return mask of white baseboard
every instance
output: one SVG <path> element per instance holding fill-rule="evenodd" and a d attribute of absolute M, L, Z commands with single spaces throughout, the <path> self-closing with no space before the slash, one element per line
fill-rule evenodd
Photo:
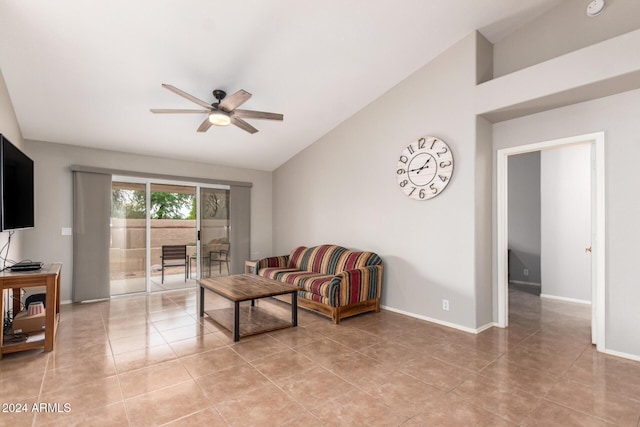
<path fill-rule="evenodd" d="M 587 305 L 591 305 L 591 301 L 576 299 L 545 294 L 540 294 L 540 297 L 543 298 L 557 300 L 568 302 L 583 304 Z"/>
<path fill-rule="evenodd" d="M 517 284 L 521 285 L 536 286 L 541 286 L 541 284 L 539 283 L 534 282 L 530 282 L 514 280 L 509 280 L 509 283 Z"/>
<path fill-rule="evenodd" d="M 607 349 L 605 349 L 604 352 L 606 354 L 619 357 L 636 361 L 640 361 L 640 355 L 634 355 L 626 353 L 616 351 Z"/>
<path fill-rule="evenodd" d="M 475 329 L 467 327 L 453 323 L 444 321 L 437 319 L 428 317 L 387 306 L 382 305 L 381 308 L 389 311 L 404 315 L 426 321 L 448 327 L 470 333 L 474 334 L 478 334 L 498 324 L 492 322 Z"/>
<path fill-rule="evenodd" d="M 493 327 L 498 327 L 498 324 L 495 322 L 490 322 L 476 329 L 476 334 L 478 334 Z"/>
<path fill-rule="evenodd" d="M 71 300 L 64 300 L 60 301 L 61 306 L 62 305 L 71 304 L 74 302 Z"/>

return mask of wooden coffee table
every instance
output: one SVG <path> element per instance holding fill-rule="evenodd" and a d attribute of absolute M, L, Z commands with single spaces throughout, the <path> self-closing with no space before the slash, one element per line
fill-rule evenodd
<path fill-rule="evenodd" d="M 217 323 L 232 331 L 236 343 L 241 337 L 297 326 L 297 292 L 299 288 L 282 282 L 251 274 L 243 274 L 220 277 L 201 279 L 197 280 L 200 290 L 200 302 L 199 313 L 202 318 L 205 314 L 204 305 L 205 288 L 233 302 L 233 327 L 228 327 L 230 315 L 229 309 L 220 309 L 207 311 L 207 315 Z M 269 297 L 277 296 L 291 294 L 291 323 L 286 322 L 255 307 L 254 300 Z M 240 327 L 241 308 L 239 304 L 244 301 L 251 301 L 251 306 L 248 310 L 247 320 L 251 320 L 252 325 L 245 324 L 245 331 L 241 334 Z"/>

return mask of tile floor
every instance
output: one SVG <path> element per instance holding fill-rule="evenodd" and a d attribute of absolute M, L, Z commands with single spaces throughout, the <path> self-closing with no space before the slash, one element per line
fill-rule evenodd
<path fill-rule="evenodd" d="M 640 362 L 599 354 L 589 345 L 589 307 L 541 299 L 523 292 L 511 291 L 511 327 L 505 330 L 494 328 L 476 336 L 386 311 L 346 319 L 337 327 L 326 318 L 301 310 L 298 327 L 247 338 L 234 345 L 229 333 L 196 315 L 196 290 L 115 299 L 109 302 L 64 306 L 54 353 L 37 351 L 8 355 L 0 362 L 0 403 L 27 405 L 27 413 L 0 412 L 0 426 L 149 426 L 153 425 L 262 426 L 451 426 L 637 426 L 640 415 Z M 260 301 L 261 307 L 270 309 L 284 317 L 290 316 L 289 307 L 281 302 Z M 31 411 L 33 402 L 59 404 L 59 412 L 49 410 Z M 207 309 L 227 304 L 207 295 Z"/>

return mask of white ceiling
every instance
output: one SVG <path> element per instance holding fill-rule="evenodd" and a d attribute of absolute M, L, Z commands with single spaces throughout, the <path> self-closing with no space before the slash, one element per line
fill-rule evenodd
<path fill-rule="evenodd" d="M 0 64 L 24 138 L 272 171 L 475 29 L 481 29 L 492 42 L 558 3 L 559 0 L 237 0 L 92 0 L 0 0 Z M 260 131 L 252 135 L 236 127 L 212 127 L 207 133 L 195 133 L 205 115 L 153 115 L 149 108 L 200 108 L 160 86 L 169 83 L 207 102 L 213 102 L 212 89 L 220 88 L 232 93 L 243 88 L 254 95 L 240 108 L 284 113 L 284 122 L 247 120 Z"/>

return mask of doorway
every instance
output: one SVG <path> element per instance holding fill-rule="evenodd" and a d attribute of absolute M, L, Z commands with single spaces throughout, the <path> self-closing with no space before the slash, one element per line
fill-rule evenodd
<path fill-rule="evenodd" d="M 497 272 L 497 296 L 498 318 L 497 327 L 508 327 L 508 281 L 508 259 L 509 255 L 508 236 L 508 160 L 510 156 L 538 151 L 587 143 L 591 144 L 591 251 L 592 255 L 591 266 L 591 282 L 592 318 L 591 323 L 592 341 L 600 352 L 605 350 L 605 302 L 604 261 L 605 257 L 604 218 L 604 132 L 589 134 L 498 150 L 497 155 L 497 242 L 496 246 Z"/>

